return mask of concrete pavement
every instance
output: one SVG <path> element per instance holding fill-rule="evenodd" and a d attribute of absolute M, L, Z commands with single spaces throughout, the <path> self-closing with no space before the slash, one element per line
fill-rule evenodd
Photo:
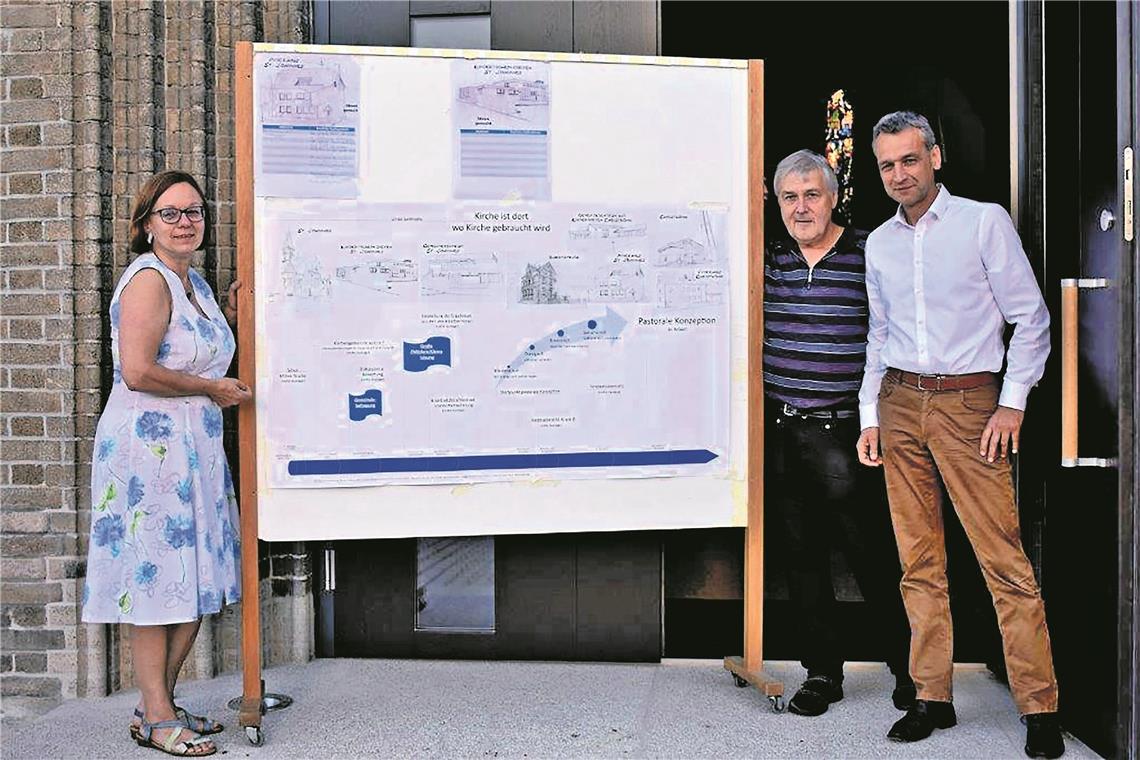
<path fill-rule="evenodd" d="M 756 689 L 738 689 L 719 662 L 707 660 L 667 660 L 660 664 L 644 664 L 330 659 L 266 670 L 266 690 L 293 696 L 293 706 L 264 716 L 265 745 L 251 747 L 225 703 L 241 693 L 239 673 L 179 685 L 179 701 L 195 713 L 207 713 L 228 726 L 217 738 L 219 757 L 252 759 L 393 757 L 454 758 L 1023 758 L 1024 731 L 1007 689 L 980 666 L 959 666 L 954 677 L 959 725 L 910 746 L 886 741 L 885 731 L 900 715 L 889 702 L 893 681 L 882 664 L 848 664 L 844 699 L 818 719 L 774 712 Z M 36 720 L 3 722 L 2 758 L 156 758 L 158 752 L 136 746 L 128 737 L 127 724 L 138 694 L 134 690 L 99 699 L 69 701 Z M 783 680 L 789 698 L 803 676 L 797 663 L 769 663 L 767 673 Z M 1065 757 L 1074 760 L 1099 756 L 1069 736 Z"/>

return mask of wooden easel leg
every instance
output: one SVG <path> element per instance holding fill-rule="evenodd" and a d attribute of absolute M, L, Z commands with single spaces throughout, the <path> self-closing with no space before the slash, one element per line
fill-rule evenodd
<path fill-rule="evenodd" d="M 260 726 L 262 718 L 264 682 L 262 680 L 260 691 L 251 695 L 247 692 L 243 693 L 239 711 L 239 724 L 243 727 Z"/>
<path fill-rule="evenodd" d="M 264 735 L 261 726 L 264 709 L 264 681 L 261 677 L 261 654 L 259 598 L 256 581 L 252 584 L 253 592 L 244 597 L 242 636 L 243 695 L 239 709 L 239 725 L 243 727 L 248 741 L 254 746 L 261 746 L 264 742 Z M 256 574 L 256 559 L 252 562 Z"/>
<path fill-rule="evenodd" d="M 748 65 L 749 115 L 749 258 L 748 271 L 749 293 L 748 332 L 753 338 L 748 345 L 748 426 L 747 525 L 745 533 L 744 572 L 744 657 L 731 656 L 724 659 L 724 668 L 730 672 L 739 688 L 751 684 L 763 693 L 777 712 L 784 710 L 783 684 L 764 675 L 762 652 L 764 517 L 764 425 L 763 358 L 760 338 L 763 334 L 764 189 L 763 162 L 763 61 L 751 60 Z"/>
<path fill-rule="evenodd" d="M 762 643 L 763 619 L 763 520 L 761 491 L 753 502 L 750 511 L 750 523 L 745 532 L 745 557 L 744 588 L 745 602 L 744 639 L 745 655 L 725 657 L 724 668 L 731 673 L 737 686 L 743 688 L 751 684 L 767 697 L 773 710 L 780 713 L 784 710 L 783 683 L 766 675 L 763 670 Z"/>
<path fill-rule="evenodd" d="M 261 726 L 264 707 L 264 681 L 262 677 L 259 587 L 256 538 L 251 538 L 241 544 L 243 597 L 242 622 L 242 658 L 243 692 L 239 713 L 239 724 L 244 728 L 248 741 L 255 746 L 260 746 L 265 741 Z M 241 515 L 243 526 L 243 535 L 256 536 L 256 510 L 245 510 Z"/>
<path fill-rule="evenodd" d="M 756 688 L 767 697 L 773 710 L 777 712 L 782 712 L 784 708 L 784 688 L 782 683 L 767 676 L 762 669 L 751 670 L 746 667 L 743 658 L 739 656 L 731 656 L 724 659 L 724 668 L 732 674 L 737 686 L 743 688 L 750 685 Z"/>
<path fill-rule="evenodd" d="M 243 694 L 238 720 L 251 744 L 259 747 L 264 741 L 261 725 L 264 685 L 262 678 L 259 588 L 258 546 L 256 406 L 246 402 L 238 408 L 238 423 L 240 462 L 240 511 L 242 610 L 242 650 Z M 235 155 L 238 275 L 243 284 L 239 297 L 239 377 L 251 388 L 255 387 L 256 374 L 254 361 L 256 336 L 253 309 L 254 266 L 253 191 L 253 98 L 252 83 L 253 45 L 247 41 L 238 41 L 235 51 Z"/>

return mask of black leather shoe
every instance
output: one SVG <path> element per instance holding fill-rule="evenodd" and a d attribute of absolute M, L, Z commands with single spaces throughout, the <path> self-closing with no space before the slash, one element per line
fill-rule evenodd
<path fill-rule="evenodd" d="M 1027 734 L 1025 748 L 1026 755 L 1031 758 L 1057 758 L 1063 755 L 1065 749 L 1057 713 L 1051 712 L 1025 715 Z"/>
<path fill-rule="evenodd" d="M 906 715 L 895 723 L 887 734 L 889 740 L 901 742 L 915 742 L 929 737 L 935 728 L 946 729 L 956 725 L 956 716 L 952 703 L 917 699 Z"/>
<path fill-rule="evenodd" d="M 813 675 L 808 678 L 788 703 L 788 710 L 795 714 L 806 716 L 818 716 L 827 711 L 829 704 L 839 701 L 843 698 L 842 684 L 837 680 L 825 675 Z"/>
<path fill-rule="evenodd" d="M 915 705 L 917 695 L 916 688 L 913 682 L 898 683 L 892 693 L 892 701 L 895 708 L 903 711 L 907 711 Z"/>

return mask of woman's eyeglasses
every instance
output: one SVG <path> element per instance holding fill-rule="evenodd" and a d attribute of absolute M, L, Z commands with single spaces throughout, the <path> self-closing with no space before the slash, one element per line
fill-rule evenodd
<path fill-rule="evenodd" d="M 197 223 L 203 221 L 205 210 L 203 206 L 192 206 L 186 208 L 180 209 L 172 207 L 166 207 L 153 211 L 152 214 L 158 215 L 161 220 L 168 224 L 174 224 L 178 223 L 183 215 L 192 223 Z"/>

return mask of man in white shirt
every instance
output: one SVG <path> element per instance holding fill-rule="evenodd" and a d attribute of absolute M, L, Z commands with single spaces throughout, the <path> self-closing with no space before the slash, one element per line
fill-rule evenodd
<path fill-rule="evenodd" d="M 927 119 L 910 111 L 884 115 L 873 130 L 872 145 L 887 194 L 900 203 L 897 214 L 870 234 L 866 248 L 869 329 L 865 373 L 859 397 L 861 430 L 856 450 L 863 465 L 884 466 L 891 514 L 903 570 L 901 589 L 912 631 L 910 670 L 918 690 L 916 705 L 887 733 L 891 740 L 913 742 L 957 723 L 952 702 L 952 635 L 939 479 L 943 482 L 978 559 L 997 612 L 1011 692 L 1027 724 L 1027 756 L 1057 758 L 1065 751 L 1057 718 L 1058 692 L 1043 604 L 1032 568 L 1023 550 L 1008 458 L 1017 451 L 1028 390 L 1040 380 L 1049 351 L 1049 316 L 1034 275 L 1008 214 L 999 206 L 952 196 L 934 177 L 942 157 Z M 1007 322 L 1015 326 L 1007 351 L 1002 338 Z"/>

